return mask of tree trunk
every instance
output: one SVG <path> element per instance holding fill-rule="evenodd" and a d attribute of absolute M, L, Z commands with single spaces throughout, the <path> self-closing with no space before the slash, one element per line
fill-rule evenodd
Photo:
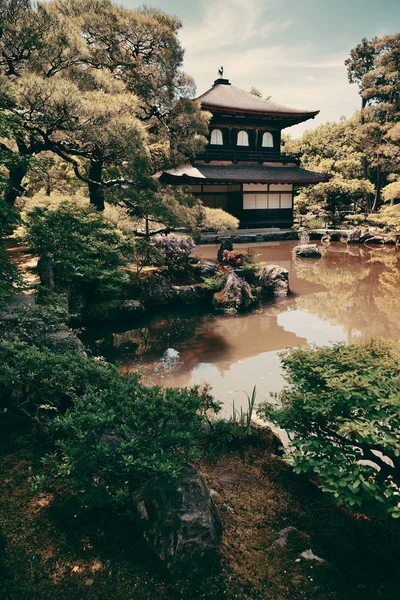
<path fill-rule="evenodd" d="M 8 181 L 6 189 L 4 193 L 4 199 L 6 203 L 10 206 L 14 206 L 15 202 L 19 196 L 21 196 L 24 192 L 22 185 L 22 181 L 26 174 L 28 170 L 28 165 L 23 163 L 16 165 L 12 166 L 9 170 Z"/>
<path fill-rule="evenodd" d="M 363 177 L 365 180 L 369 180 L 369 166 L 367 157 L 364 154 L 362 160 Z M 371 210 L 372 200 L 371 194 L 367 192 L 364 196 L 366 214 L 369 214 Z M 360 120 L 362 126 L 365 123 L 364 110 L 367 104 L 367 100 L 362 97 L 361 99 L 361 103 Z"/>
<path fill-rule="evenodd" d="M 376 188 L 374 201 L 372 209 L 373 212 L 376 211 L 378 206 L 380 202 L 380 190 L 381 186 L 380 175 L 380 167 L 378 163 L 376 174 Z"/>
<path fill-rule="evenodd" d="M 102 178 L 102 174 L 103 162 L 100 160 L 91 160 L 88 173 L 90 181 L 88 185 L 89 187 L 90 204 L 94 206 L 98 211 L 104 211 L 105 205 L 104 192 L 103 188 L 101 184 Z"/>

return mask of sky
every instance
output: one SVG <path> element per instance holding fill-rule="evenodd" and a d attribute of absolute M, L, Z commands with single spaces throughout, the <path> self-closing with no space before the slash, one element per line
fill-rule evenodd
<path fill-rule="evenodd" d="M 184 70 L 195 79 L 199 95 L 211 87 L 220 66 L 224 66 L 224 75 L 237 87 L 248 90 L 253 86 L 276 102 L 310 110 L 320 110 L 320 114 L 313 120 L 290 128 L 285 131 L 296 137 L 305 130 L 329 121 L 337 120 L 342 116 L 350 117 L 360 105 L 357 86 L 348 83 L 344 60 L 363 37 L 371 38 L 398 32 L 400 28 L 400 0 L 153 0 L 147 0 L 146 4 L 178 16 L 183 24 L 179 36 L 185 51 Z M 125 7 L 136 8 L 144 3 L 133 0 L 119 0 Z"/>

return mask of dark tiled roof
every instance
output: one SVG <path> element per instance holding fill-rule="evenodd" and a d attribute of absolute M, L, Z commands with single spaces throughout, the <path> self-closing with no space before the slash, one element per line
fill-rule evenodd
<path fill-rule="evenodd" d="M 309 111 L 279 104 L 261 98 L 234 86 L 229 84 L 222 84 L 216 83 L 207 91 L 197 98 L 201 103 L 204 108 L 210 107 L 211 108 L 236 110 L 246 112 L 270 114 L 271 115 L 308 115 L 308 118 L 312 118 L 320 112 L 318 111 Z"/>
<path fill-rule="evenodd" d="M 329 174 L 310 171 L 294 166 L 273 166 L 275 167 L 259 165 L 228 165 L 196 164 L 188 165 L 175 169 L 171 169 L 160 174 L 159 179 L 161 183 L 199 183 L 197 184 L 224 182 L 259 183 L 315 183 L 327 181 L 332 177 Z"/>

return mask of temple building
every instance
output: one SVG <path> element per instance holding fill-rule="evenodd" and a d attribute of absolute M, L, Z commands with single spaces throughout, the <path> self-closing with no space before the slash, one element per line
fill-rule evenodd
<path fill-rule="evenodd" d="M 281 153 L 281 130 L 315 117 L 320 111 L 305 111 L 266 100 L 233 86 L 227 78 L 219 77 L 209 90 L 197 98 L 203 109 L 211 112 L 209 143 L 202 154 L 193 161 L 181 167 L 164 171 L 158 176 L 161 183 L 180 185 L 189 185 L 195 197 L 200 198 L 205 206 L 223 209 L 238 218 L 241 228 L 260 228 L 269 227 L 290 228 L 293 223 L 293 197 L 296 186 L 328 181 L 331 175 L 301 169 L 297 158 L 291 158 Z"/>

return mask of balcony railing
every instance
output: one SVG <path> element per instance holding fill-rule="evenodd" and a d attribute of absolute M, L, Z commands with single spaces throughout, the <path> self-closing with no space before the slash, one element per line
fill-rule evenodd
<path fill-rule="evenodd" d="M 268 150 L 264 149 L 260 150 L 242 149 L 231 149 L 222 147 L 218 148 L 207 147 L 205 151 L 196 157 L 197 160 L 211 161 L 212 160 L 223 160 L 235 162 L 247 161 L 262 162 L 284 161 L 299 163 L 299 159 L 300 155 L 296 154 L 287 154 L 278 152 L 272 149 Z"/>

